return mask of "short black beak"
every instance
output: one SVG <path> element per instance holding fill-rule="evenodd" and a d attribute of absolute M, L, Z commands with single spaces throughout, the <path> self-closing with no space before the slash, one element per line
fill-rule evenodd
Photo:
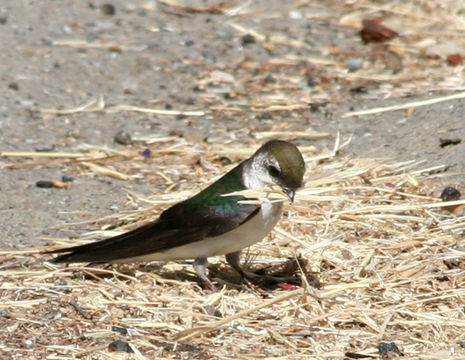
<path fill-rule="evenodd" d="M 294 200 L 295 192 L 296 191 L 289 188 L 283 188 L 283 192 L 288 196 L 291 202 L 295 201 Z"/>

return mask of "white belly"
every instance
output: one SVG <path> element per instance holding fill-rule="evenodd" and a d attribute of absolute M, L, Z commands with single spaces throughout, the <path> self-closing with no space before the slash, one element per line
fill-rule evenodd
<path fill-rule="evenodd" d="M 203 240 L 151 254 L 135 257 L 123 259 L 114 262 L 139 262 L 179 260 L 184 259 L 194 259 L 200 257 L 207 257 L 226 254 L 239 251 L 261 240 L 269 234 L 281 217 L 282 211 L 282 202 L 268 203 L 261 204 L 259 212 L 251 219 L 237 228 L 220 236 L 207 238 Z"/>

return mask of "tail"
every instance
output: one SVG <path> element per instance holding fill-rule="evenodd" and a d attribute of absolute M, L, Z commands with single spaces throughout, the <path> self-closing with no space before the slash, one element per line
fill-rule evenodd
<path fill-rule="evenodd" d="M 158 219 L 155 221 L 142 226 L 126 233 L 100 241 L 72 247 L 49 251 L 45 253 L 53 254 L 62 253 L 50 261 L 57 263 L 75 263 L 79 262 L 104 263 L 131 258 L 159 252 L 201 240 L 205 238 L 208 228 L 202 227 L 179 228 L 171 222 Z"/>
<path fill-rule="evenodd" d="M 55 254 L 59 253 L 63 254 L 49 260 L 54 263 L 77 263 L 81 262 L 102 263 L 110 262 L 116 260 L 141 255 L 149 249 L 143 245 L 149 242 L 152 244 L 151 249 L 156 241 L 156 235 L 159 231 L 159 223 L 156 221 L 147 224 L 128 232 L 106 239 L 99 241 L 77 246 L 43 252 L 49 254 Z M 163 248 L 163 242 L 158 245 Z"/>

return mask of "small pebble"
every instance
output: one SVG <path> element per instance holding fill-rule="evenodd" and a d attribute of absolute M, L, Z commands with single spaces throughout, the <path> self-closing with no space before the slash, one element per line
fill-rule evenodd
<path fill-rule="evenodd" d="M 220 310 L 215 307 L 216 306 L 210 305 L 205 305 L 203 308 L 206 314 L 212 316 L 220 318 L 223 317 L 223 316 Z"/>
<path fill-rule="evenodd" d="M 324 104 L 320 103 L 310 103 L 309 106 L 310 112 L 315 113 L 319 111 L 322 106 L 324 106 Z"/>
<path fill-rule="evenodd" d="M 460 191 L 453 187 L 449 186 L 445 187 L 447 188 L 444 188 L 440 196 L 440 198 L 444 201 L 450 201 L 459 200 L 461 196 L 461 195 Z"/>
<path fill-rule="evenodd" d="M 331 53 L 328 49 L 322 49 L 321 52 L 321 56 L 324 57 L 328 57 L 332 54 Z"/>
<path fill-rule="evenodd" d="M 251 34 L 245 34 L 242 38 L 241 40 L 243 45 L 251 44 L 256 42 L 255 37 Z"/>
<path fill-rule="evenodd" d="M 116 53 L 121 53 L 123 52 L 123 48 L 121 46 L 117 45 L 112 45 L 108 47 L 108 51 Z"/>
<path fill-rule="evenodd" d="M 450 145 L 456 145 L 460 143 L 461 141 L 461 139 L 459 138 L 455 138 L 451 139 L 447 138 L 440 138 L 440 147 L 443 148 Z"/>
<path fill-rule="evenodd" d="M 398 355 L 403 356 L 403 353 L 402 353 L 394 342 L 386 343 L 388 342 L 380 342 L 378 346 L 378 350 L 381 357 L 381 358 L 386 359 L 390 357 L 388 352 L 392 352 Z"/>
<path fill-rule="evenodd" d="M 358 57 L 352 57 L 354 58 L 349 58 L 346 63 L 348 70 L 352 72 L 355 71 L 356 71 L 362 68 L 364 63 L 363 59 Z"/>
<path fill-rule="evenodd" d="M 109 344 L 108 349 L 108 351 L 113 352 L 120 352 L 133 353 L 133 351 L 129 344 L 126 342 L 121 340 L 117 340 Z"/>
<path fill-rule="evenodd" d="M 196 143 L 200 143 L 205 142 L 205 141 L 208 137 L 208 133 L 210 133 L 206 129 L 202 131 L 201 129 L 196 130 L 192 129 L 188 128 L 190 129 L 185 129 L 183 137 L 189 142 Z"/>
<path fill-rule="evenodd" d="M 303 17 L 303 15 L 301 11 L 297 10 L 291 10 L 288 14 L 289 18 L 292 19 L 297 20 L 301 20 Z"/>
<path fill-rule="evenodd" d="M 229 158 L 225 156 L 222 156 L 217 159 L 217 161 L 219 161 L 223 166 L 230 165 L 232 162 L 233 161 Z"/>
<path fill-rule="evenodd" d="M 64 280 L 61 279 L 57 280 L 54 282 L 55 287 L 56 286 L 66 286 L 67 284 L 68 283 Z"/>
<path fill-rule="evenodd" d="M 341 251 L 341 253 L 344 259 L 349 260 L 353 258 L 353 257 L 352 253 L 348 250 L 344 248 Z"/>
<path fill-rule="evenodd" d="M 36 182 L 36 186 L 40 188 L 53 188 L 54 186 L 53 181 L 44 180 L 40 180 Z"/>
<path fill-rule="evenodd" d="M 47 180 L 40 180 L 36 182 L 36 186 L 40 188 L 67 188 L 68 186 L 69 185 L 61 181 L 55 180 L 51 181 Z"/>
<path fill-rule="evenodd" d="M 217 62 L 217 56 L 211 52 L 207 50 L 202 51 L 202 53 L 203 57 L 211 62 Z"/>
<path fill-rule="evenodd" d="M 111 15 L 115 15 L 116 11 L 114 4 L 106 3 L 101 6 L 101 10 L 103 14 L 113 16 Z"/>
<path fill-rule="evenodd" d="M 72 130 L 68 130 L 66 133 L 66 137 L 69 138 L 76 139 L 80 138 L 80 133 L 78 129 L 74 129 Z"/>
<path fill-rule="evenodd" d="M 367 87 L 364 85 L 359 85 L 350 89 L 350 92 L 355 94 L 360 93 L 360 94 L 367 93 L 368 91 Z M 355 108 L 351 107 L 351 111 L 353 111 L 353 109 Z"/>
<path fill-rule="evenodd" d="M 16 90 L 15 91 L 19 90 L 19 86 L 18 83 L 14 82 L 12 82 L 8 84 L 8 88 L 12 90 Z"/>
<path fill-rule="evenodd" d="M 71 182 L 74 181 L 74 178 L 68 175 L 63 175 L 62 177 L 62 181 L 65 183 Z"/>
<path fill-rule="evenodd" d="M 35 147 L 35 151 L 40 152 L 50 152 L 55 150 L 55 145 L 50 145 L 52 146 L 44 147 Z"/>
<path fill-rule="evenodd" d="M 119 131 L 114 137 L 114 142 L 123 145 L 128 145 L 132 143 L 132 139 L 130 134 L 125 131 L 121 130 L 123 131 Z"/>
<path fill-rule="evenodd" d="M 264 78 L 264 82 L 267 83 L 276 83 L 276 79 L 270 74 L 269 74 Z"/>
<path fill-rule="evenodd" d="M 262 120 L 268 120 L 272 119 L 272 114 L 269 112 L 264 112 L 258 117 Z"/>
<path fill-rule="evenodd" d="M 183 131 L 179 130 L 171 130 L 169 133 L 170 136 L 174 136 L 181 137 L 183 136 Z"/>
<path fill-rule="evenodd" d="M 307 74 L 306 78 L 306 82 L 309 87 L 313 87 L 317 85 L 318 84 L 317 82 L 311 74 Z"/>
<path fill-rule="evenodd" d="M 128 333 L 127 329 L 123 327 L 117 326 L 113 326 L 112 329 L 112 331 L 117 332 L 123 335 L 127 335 Z"/>
<path fill-rule="evenodd" d="M 25 99 L 21 99 L 20 102 L 21 106 L 26 107 L 30 107 L 34 106 L 34 102 L 33 100 Z"/>

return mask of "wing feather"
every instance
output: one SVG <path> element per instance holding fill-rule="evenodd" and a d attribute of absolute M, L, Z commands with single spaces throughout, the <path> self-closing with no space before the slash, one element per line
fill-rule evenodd
<path fill-rule="evenodd" d="M 49 253 L 63 253 L 51 261 L 56 262 L 88 262 L 103 263 L 128 258 L 135 257 L 166 250 L 202 240 L 208 237 L 215 237 L 232 230 L 247 221 L 260 210 L 260 206 L 238 203 L 245 197 L 237 196 L 224 197 L 220 194 L 230 191 L 240 190 L 244 188 L 240 177 L 243 164 L 240 164 L 226 175 L 195 196 L 173 206 L 162 213 L 159 219 L 120 235 L 92 243 L 50 251 Z M 237 185 L 231 187 L 231 182 Z"/>

